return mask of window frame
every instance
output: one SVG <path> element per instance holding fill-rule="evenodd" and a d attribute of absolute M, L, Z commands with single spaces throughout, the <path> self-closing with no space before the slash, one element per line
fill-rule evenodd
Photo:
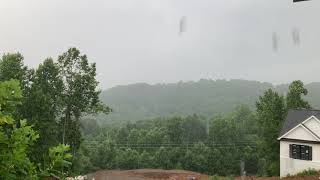
<path fill-rule="evenodd" d="M 312 146 L 308 145 L 298 144 L 289 144 L 289 152 L 290 158 L 295 159 L 301 160 L 312 161 Z"/>

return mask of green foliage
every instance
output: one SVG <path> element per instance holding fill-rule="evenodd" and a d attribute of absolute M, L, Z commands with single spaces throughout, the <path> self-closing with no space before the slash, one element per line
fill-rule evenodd
<path fill-rule="evenodd" d="M 289 91 L 286 98 L 287 103 L 287 107 L 288 109 L 305 108 L 310 109 L 311 107 L 309 103 L 307 101 L 303 100 L 301 96 L 303 95 L 307 95 L 308 93 L 308 91 L 304 86 L 303 82 L 299 80 L 295 81 L 293 81 L 289 86 Z"/>
<path fill-rule="evenodd" d="M 319 174 L 319 172 L 317 170 L 313 169 L 307 169 L 309 170 L 305 170 L 297 174 L 296 176 L 302 177 L 305 176 L 315 176 Z"/>
<path fill-rule="evenodd" d="M 256 168 L 257 158 L 255 146 L 257 127 L 252 121 L 257 121 L 254 113 L 247 107 L 241 106 L 228 116 L 224 117 L 215 117 L 211 119 L 207 119 L 196 115 L 185 117 L 177 117 L 140 121 L 122 126 L 108 126 L 101 129 L 99 134 L 95 135 L 90 133 L 86 135 L 84 143 L 81 147 L 80 151 L 85 150 L 84 160 L 92 163 L 88 169 L 84 169 L 83 166 L 78 167 L 85 173 L 94 169 L 124 169 L 147 168 L 178 169 L 182 169 L 195 171 L 210 174 L 228 175 L 232 174 L 237 175 L 239 172 L 240 157 L 247 163 L 248 173 L 252 174 L 256 173 Z M 252 123 L 250 127 L 246 127 L 249 123 Z"/>
<path fill-rule="evenodd" d="M 201 80 L 195 83 L 192 82 L 153 86 L 142 84 L 112 88 L 101 95 L 104 101 L 110 103 L 116 110 L 110 119 L 117 120 L 128 120 L 135 123 L 119 123 L 101 128 L 99 118 L 91 115 L 100 112 L 107 114 L 112 111 L 99 100 L 100 92 L 97 88 L 98 84 L 96 77 L 96 65 L 89 63 L 86 55 L 82 55 L 76 48 L 71 48 L 59 57 L 56 64 L 51 58 L 47 59 L 36 69 L 28 69 L 23 62 L 23 57 L 20 53 L 12 54 L 5 54 L 0 60 L 0 179 L 36 179 L 40 168 L 42 176 L 51 176 L 62 177 L 71 172 L 83 173 L 99 169 L 125 169 L 144 168 L 185 169 L 215 175 L 238 175 L 240 160 L 246 162 L 246 169 L 248 173 L 272 176 L 279 174 L 279 144 L 276 139 L 284 118 L 288 109 L 293 108 L 311 108 L 310 104 L 302 98 L 303 94 L 317 108 L 320 102 L 317 98 L 309 98 L 308 91 L 301 81 L 294 81 L 289 86 L 285 85 L 275 87 L 270 84 L 250 81 L 236 80 Z M 311 84 L 310 96 L 315 96 L 319 89 L 316 84 Z M 168 116 L 168 118 L 159 118 L 147 121 L 136 121 L 142 119 L 148 119 L 160 116 Z M 285 98 L 276 92 L 289 92 Z M 315 172 L 308 171 L 301 173 L 307 175 Z M 256 113 L 252 112 L 256 100 Z M 85 143 L 81 144 L 83 134 L 85 138 Z M 232 113 L 228 113 L 231 109 L 235 109 Z M 85 114 L 87 119 L 81 119 Z"/>
<path fill-rule="evenodd" d="M 218 176 L 214 175 L 216 176 L 211 176 L 210 175 L 209 180 L 234 180 L 235 178 L 231 176 L 224 177 L 220 176 Z"/>
<path fill-rule="evenodd" d="M 20 88 L 19 83 L 20 82 L 12 80 L 10 81 L 0 82 L 0 113 L 1 111 L 2 115 L 11 114 L 15 112 L 16 108 L 17 105 L 20 104 L 20 100 L 22 97 Z"/>
<path fill-rule="evenodd" d="M 294 175 L 287 174 L 286 178 L 299 177 L 311 176 L 315 176 L 319 175 L 319 171 L 315 170 L 316 169 L 308 168 L 310 169 L 303 170 L 303 171 L 298 173 Z"/>
<path fill-rule="evenodd" d="M 88 154 L 92 152 L 86 147 L 87 146 L 81 145 L 80 149 L 77 152 L 76 156 L 73 161 L 72 165 L 77 168 L 74 168 L 72 173 L 75 174 L 86 174 L 90 172 L 94 172 L 99 169 L 95 167 L 94 167 L 91 161 L 90 154 Z M 96 154 L 96 152 L 93 154 L 97 155 L 94 157 L 98 157 L 99 155 Z M 104 156 L 100 156 L 100 159 L 101 158 L 105 157 Z M 95 162 L 97 162 L 96 160 Z M 110 164 L 109 162 L 108 164 Z"/>
<path fill-rule="evenodd" d="M 235 80 L 209 80 L 203 79 L 196 82 L 180 82 L 176 83 L 151 85 L 143 83 L 129 85 L 119 86 L 106 90 L 101 93 L 101 100 L 112 107 L 114 112 L 107 116 L 109 117 L 99 116 L 101 122 L 124 122 L 129 121 L 134 122 L 140 120 L 160 117 L 185 116 L 194 114 L 198 114 L 207 117 L 211 117 L 217 115 L 227 115 L 236 107 L 243 104 L 248 105 L 252 110 L 255 106 L 255 102 L 260 95 L 266 90 L 274 87 L 269 83 L 261 83 L 257 81 Z"/>
<path fill-rule="evenodd" d="M 187 116 L 195 113 L 206 117 L 210 117 L 218 115 L 226 115 L 231 112 L 234 108 L 242 104 L 249 106 L 250 109 L 255 109 L 255 103 L 262 94 L 270 88 L 282 95 L 289 92 L 289 84 L 273 85 L 270 83 L 264 83 L 256 81 L 238 80 L 207 80 L 203 79 L 196 82 L 180 82 L 176 83 L 151 85 L 142 83 L 136 84 L 117 86 L 101 92 L 101 100 L 109 105 L 115 111 L 106 117 L 102 115 L 97 118 L 101 123 L 111 124 L 129 121 L 134 122 L 140 120 L 158 117 Z M 308 89 L 308 94 L 303 97 L 308 101 L 313 108 L 320 109 L 320 82 L 313 82 L 315 83 L 306 84 L 304 88 Z"/>
<path fill-rule="evenodd" d="M 57 173 L 59 177 L 65 175 L 56 168 L 63 170 L 70 168 L 71 160 L 78 163 L 81 162 L 80 157 L 85 157 L 88 153 L 84 151 L 76 152 L 80 145 L 81 139 L 80 124 L 79 120 L 83 113 L 87 114 L 101 112 L 108 113 L 112 110 L 99 101 L 99 97 L 100 91 L 96 90 L 98 83 L 96 80 L 96 65 L 88 63 L 86 55 L 80 55 L 80 51 L 72 47 L 65 53 L 59 56 L 57 64 L 50 58 L 45 60 L 37 69 L 28 69 L 23 62 L 23 57 L 20 53 L 12 54 L 5 54 L 0 60 L 0 128 L 3 155 L 0 163 L 9 164 L 5 172 L 15 174 L 12 169 L 16 170 L 16 176 L 12 177 L 8 174 L 4 174 L 4 177 L 18 178 L 23 175 L 27 175 L 33 176 L 36 172 L 36 168 L 32 162 L 39 164 L 39 168 L 50 174 Z M 57 144 L 61 141 L 70 143 L 71 147 Z M 15 122 L 14 119 L 28 119 L 26 120 Z M 11 160 L 16 160 L 14 165 L 10 166 Z M 70 155 L 69 148 L 74 156 L 72 158 Z M 19 83 L 23 89 L 20 91 Z M 14 79 L 16 81 L 4 81 Z"/>
<path fill-rule="evenodd" d="M 60 179 L 62 179 L 66 177 L 71 172 L 65 171 L 73 164 L 71 163 L 72 155 L 69 151 L 70 151 L 70 147 L 71 146 L 67 145 L 60 144 L 56 146 L 49 149 L 48 157 L 48 161 L 44 165 L 43 163 L 43 168 L 40 167 L 40 171 L 39 176 L 43 178 L 50 177 L 54 177 Z"/>
<path fill-rule="evenodd" d="M 23 62 L 23 57 L 20 53 L 12 54 L 5 54 L 0 60 L 0 81 L 15 79 L 22 85 L 22 91 L 18 92 L 24 97 L 18 102 L 19 106 L 10 111 L 13 117 L 5 117 L 4 114 L 0 120 L 0 124 L 12 122 L 12 119 L 27 119 L 29 124 L 32 124 L 34 128 L 41 136 L 31 149 L 31 159 L 37 163 L 46 164 L 49 160 L 47 156 L 49 148 L 57 145 L 61 142 L 70 144 L 75 159 L 76 152 L 80 145 L 81 139 L 80 124 L 79 120 L 83 113 L 87 114 L 100 112 L 109 113 L 111 109 L 102 104 L 99 99 L 100 91 L 96 90 L 98 83 L 95 78 L 96 74 L 96 65 L 88 62 L 86 55 L 80 55 L 80 51 L 75 48 L 71 48 L 60 56 L 56 64 L 50 57 L 40 64 L 37 69 L 28 69 Z M 4 104 L 0 108 L 9 111 L 10 105 Z M 3 91 L 12 90 L 3 88 Z M 0 92 L 2 95 L 5 92 Z"/>
<path fill-rule="evenodd" d="M 62 109 L 63 115 L 61 121 L 62 136 L 62 144 L 66 143 L 71 144 L 72 151 L 74 155 L 76 151 L 80 146 L 81 139 L 80 128 L 80 124 L 79 120 L 83 113 L 95 113 L 101 111 L 107 113 L 111 110 L 102 104 L 99 99 L 100 91 L 96 90 L 98 83 L 96 79 L 96 67 L 95 63 L 89 64 L 88 60 L 86 55 L 81 55 L 79 50 L 75 48 L 70 48 L 69 50 L 58 57 L 59 75 L 63 82 L 62 95 L 61 97 L 62 101 Z"/>
<path fill-rule="evenodd" d="M 23 86 L 26 73 L 27 69 L 24 65 L 23 60 L 23 56 L 19 53 L 10 54 L 8 53 L 9 54 L 4 54 L 0 60 L 0 81 L 7 81 L 13 79 L 15 79 L 19 81 Z"/>
<path fill-rule="evenodd" d="M 61 110 L 61 95 L 62 91 L 63 83 L 59 76 L 59 70 L 57 64 L 52 61 L 52 59 L 46 59 L 43 63 L 39 65 L 38 69 L 33 72 L 32 82 L 30 86 L 25 90 L 25 97 L 21 106 L 20 111 L 21 115 L 34 125 L 34 129 L 38 131 L 40 135 L 39 139 L 36 143 L 33 148 L 33 153 L 38 155 L 31 158 L 37 162 L 43 163 L 49 159 L 45 157 L 47 155 L 49 147 L 56 146 L 59 142 L 58 137 L 58 127 L 57 118 Z"/>
<path fill-rule="evenodd" d="M 60 177 L 65 177 L 64 169 L 67 169 L 73 164 L 71 163 L 72 155 L 73 154 L 69 153 L 70 149 L 70 146 L 68 145 L 59 144 L 59 145 L 55 147 L 51 147 L 49 150 L 49 155 L 50 161 L 47 171 L 50 175 L 52 175 Z"/>
<path fill-rule="evenodd" d="M 266 176 L 278 175 L 280 167 L 279 166 L 280 162 L 279 161 L 279 143 L 277 140 L 278 134 L 284 119 L 286 115 L 286 108 L 285 104 L 284 97 L 279 95 L 278 93 L 273 91 L 270 89 L 264 93 L 264 95 L 259 97 L 259 101 L 256 103 L 257 109 L 258 122 L 260 127 L 259 140 L 258 144 L 259 146 L 259 152 L 260 162 L 266 162 L 260 165 L 260 172 L 259 170 L 260 175 L 268 175 Z"/>
<path fill-rule="evenodd" d="M 17 103 L 18 104 L 21 97 L 21 93 L 18 81 L 8 81 L 6 82 L 0 82 L 0 148 L 0 179 L 36 179 L 36 167 L 30 160 L 28 156 L 30 146 L 40 137 L 32 128 L 32 126 L 28 126 L 26 120 L 21 120 L 18 127 L 11 115 L 15 111 Z"/>
<path fill-rule="evenodd" d="M 308 102 L 302 99 L 301 95 L 307 95 L 308 92 L 306 88 L 304 87 L 303 82 L 298 80 L 299 81 L 294 81 L 289 85 L 289 89 L 288 93 L 286 97 L 286 102 L 284 97 L 279 95 L 278 93 L 270 89 L 265 92 L 263 96 L 260 96 L 258 102 L 256 103 L 258 120 L 259 126 L 259 137 L 258 145 L 259 159 L 258 163 L 259 169 L 258 174 L 261 175 L 270 176 L 279 175 L 279 160 L 279 143 L 277 140 L 278 135 L 284 120 L 287 114 L 287 110 L 294 108 L 311 108 Z"/>

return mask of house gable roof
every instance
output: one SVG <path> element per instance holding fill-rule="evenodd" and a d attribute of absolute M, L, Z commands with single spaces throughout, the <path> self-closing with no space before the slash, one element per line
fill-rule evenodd
<path fill-rule="evenodd" d="M 294 128 L 298 126 L 299 124 L 303 122 L 309 118 L 313 116 L 317 118 L 318 119 L 320 119 L 320 110 L 316 110 L 300 109 L 296 109 L 292 110 L 289 110 L 288 114 L 284 122 L 281 130 L 279 136 L 279 140 L 284 135 Z"/>
<path fill-rule="evenodd" d="M 309 129 L 305 126 L 302 124 L 300 124 L 294 128 L 286 133 L 286 134 L 281 137 L 281 139 L 298 139 L 308 141 L 320 141 L 320 138 Z"/>

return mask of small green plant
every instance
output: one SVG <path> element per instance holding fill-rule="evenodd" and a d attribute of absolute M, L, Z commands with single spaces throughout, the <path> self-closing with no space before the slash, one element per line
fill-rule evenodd
<path fill-rule="evenodd" d="M 47 177 L 53 177 L 62 178 L 66 177 L 67 173 L 65 170 L 69 168 L 72 164 L 71 162 L 72 154 L 68 152 L 71 150 L 69 145 L 60 144 L 57 146 L 53 147 L 49 149 L 49 155 L 50 161 L 49 163 L 43 171 L 42 169 L 42 176 Z"/>
<path fill-rule="evenodd" d="M 305 176 L 314 176 L 318 174 L 318 171 L 314 169 L 310 169 L 310 168 L 307 170 L 305 170 L 295 175 L 300 177 Z"/>
<path fill-rule="evenodd" d="M 314 176 L 319 174 L 319 172 L 317 170 L 309 168 L 309 169 L 303 171 L 294 175 L 287 174 L 286 177 L 287 178 L 294 177 L 298 177 L 296 176 L 300 177 L 309 176 Z"/>

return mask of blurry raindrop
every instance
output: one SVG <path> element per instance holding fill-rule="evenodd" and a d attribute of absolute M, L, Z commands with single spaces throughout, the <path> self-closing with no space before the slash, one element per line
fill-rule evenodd
<path fill-rule="evenodd" d="M 274 51 L 277 52 L 278 50 L 278 37 L 276 33 L 274 32 L 273 31 L 272 38 L 272 46 Z"/>
<path fill-rule="evenodd" d="M 292 30 L 292 36 L 294 45 L 300 45 L 300 34 L 299 29 L 295 28 Z"/>
<path fill-rule="evenodd" d="M 184 33 L 186 30 L 186 25 L 187 21 L 186 23 L 187 20 L 185 16 L 184 16 L 182 17 L 181 18 L 179 24 L 179 33 L 181 36 L 183 32 Z"/>

